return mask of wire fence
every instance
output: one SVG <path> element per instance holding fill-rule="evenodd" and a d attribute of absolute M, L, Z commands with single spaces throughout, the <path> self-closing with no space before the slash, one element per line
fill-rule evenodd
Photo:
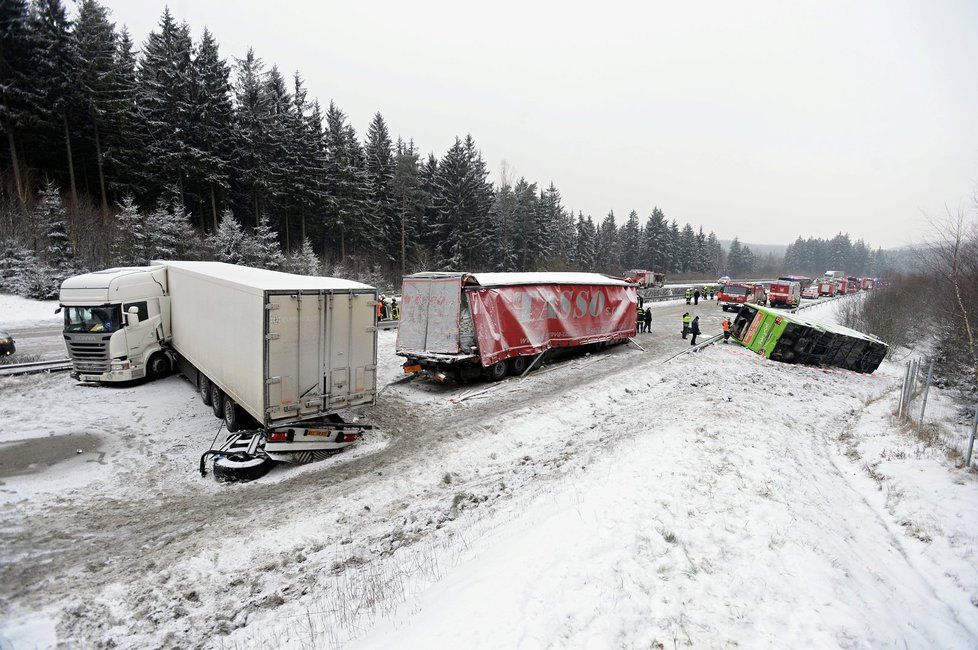
<path fill-rule="evenodd" d="M 936 361 L 932 358 L 926 362 L 920 359 L 912 359 L 906 364 L 897 411 L 897 417 L 914 429 L 917 436 L 921 437 L 924 431 L 929 393 Z M 976 404 L 974 417 L 971 424 L 967 442 L 963 451 L 965 467 L 971 467 L 975 437 L 978 430 L 978 404 Z M 953 439 L 948 444 L 954 449 L 958 448 Z"/>

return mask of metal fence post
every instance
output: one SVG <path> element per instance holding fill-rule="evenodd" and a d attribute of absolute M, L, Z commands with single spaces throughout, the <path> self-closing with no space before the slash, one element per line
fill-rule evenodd
<path fill-rule="evenodd" d="M 926 381 L 924 388 L 921 410 L 917 425 L 917 436 L 921 434 L 927 401 L 930 386 L 934 367 L 934 359 L 932 358 L 929 363 Z"/>
<path fill-rule="evenodd" d="M 966 455 L 966 467 L 971 467 L 971 459 L 973 446 L 976 435 L 976 430 L 978 430 L 978 403 L 976 403 L 975 416 L 971 432 L 969 438 Z"/>
<path fill-rule="evenodd" d="M 899 401 L 898 410 L 898 418 L 902 418 L 904 410 L 905 400 L 909 375 L 909 360 L 905 370 Z"/>

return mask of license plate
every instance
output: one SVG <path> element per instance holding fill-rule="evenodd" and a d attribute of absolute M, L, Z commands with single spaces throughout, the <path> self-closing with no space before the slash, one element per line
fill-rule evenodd
<path fill-rule="evenodd" d="M 331 436 L 335 433 L 330 430 L 315 430 L 311 429 L 305 431 L 305 435 L 312 436 L 322 436 L 324 437 Z"/>
<path fill-rule="evenodd" d="M 403 367 L 405 373 L 412 373 L 422 371 L 422 367 L 419 363 L 414 365 L 407 365 Z"/>
<path fill-rule="evenodd" d="M 81 375 L 82 382 L 83 381 L 96 381 L 99 379 L 99 375 Z"/>

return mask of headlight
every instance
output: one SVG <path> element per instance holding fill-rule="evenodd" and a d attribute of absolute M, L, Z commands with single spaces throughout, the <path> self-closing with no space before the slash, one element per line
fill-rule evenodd
<path fill-rule="evenodd" d="M 10 339 L 5 337 L 4 338 L 0 338 L 0 344 L 6 344 L 10 342 Z"/>
<path fill-rule="evenodd" d="M 131 363 L 127 360 L 113 360 L 111 363 L 111 370 L 124 370 L 129 369 Z"/>

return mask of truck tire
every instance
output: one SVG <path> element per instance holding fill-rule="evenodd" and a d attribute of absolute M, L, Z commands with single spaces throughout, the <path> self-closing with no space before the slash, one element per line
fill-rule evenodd
<path fill-rule="evenodd" d="M 160 352 L 150 357 L 147 366 L 147 373 L 150 379 L 159 379 L 168 376 L 171 371 L 171 365 L 168 357 L 164 353 Z"/>
<path fill-rule="evenodd" d="M 219 418 L 223 419 L 224 414 L 223 410 L 224 394 L 216 384 L 211 383 L 211 405 L 214 415 Z"/>
<path fill-rule="evenodd" d="M 525 356 L 517 356 L 509 359 L 508 363 L 509 367 L 508 370 L 511 375 L 522 375 L 529 363 L 529 358 Z"/>
<path fill-rule="evenodd" d="M 492 381 L 500 381 L 506 377 L 508 368 L 507 360 L 504 359 L 492 365 L 485 369 L 487 378 Z"/>
<path fill-rule="evenodd" d="M 223 417 L 226 429 L 230 432 L 234 433 L 243 428 L 242 423 L 243 420 L 241 408 L 229 397 L 225 395 L 223 401 Z"/>
<path fill-rule="evenodd" d="M 263 456 L 252 457 L 236 454 L 229 457 L 221 456 L 215 456 L 213 464 L 213 474 L 215 479 L 220 482 L 236 482 L 253 480 L 265 475 L 274 465 L 275 461 Z"/>
<path fill-rule="evenodd" d="M 198 373 L 198 391 L 204 404 L 210 406 L 212 402 L 211 391 L 211 382 L 206 376 L 201 373 Z"/>

